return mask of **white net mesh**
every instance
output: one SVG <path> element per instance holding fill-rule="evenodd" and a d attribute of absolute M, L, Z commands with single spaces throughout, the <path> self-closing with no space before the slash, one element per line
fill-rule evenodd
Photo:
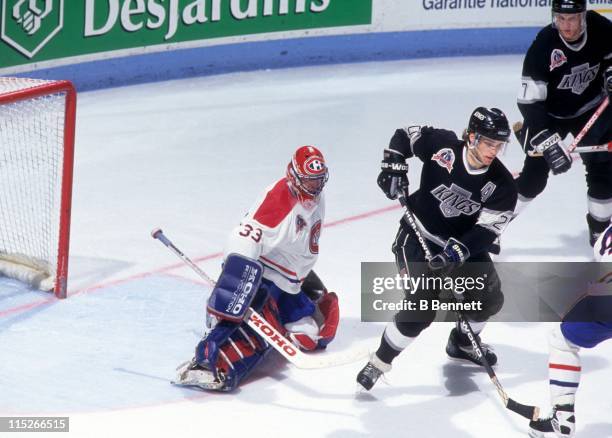
<path fill-rule="evenodd" d="M 65 92 L 29 98 L 12 103 L 0 103 L 0 258 L 16 263 L 25 273 L 11 275 L 32 283 L 40 289 L 51 289 L 57 268 L 64 144 Z M 41 85 L 49 82 L 18 78 L 0 78 L 0 95 Z M 26 266 L 41 272 L 30 274 Z"/>

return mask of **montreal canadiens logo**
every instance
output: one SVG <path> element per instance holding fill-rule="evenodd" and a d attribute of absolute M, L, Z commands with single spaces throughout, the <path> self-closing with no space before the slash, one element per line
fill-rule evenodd
<path fill-rule="evenodd" d="M 310 157 L 305 161 L 304 166 L 304 170 L 307 174 L 312 175 L 317 175 L 321 173 L 325 170 L 325 165 L 323 161 L 318 157 Z"/>
<path fill-rule="evenodd" d="M 567 59 L 565 55 L 562 50 L 558 49 L 554 49 L 551 54 L 550 63 L 550 71 L 552 71 L 567 62 Z"/>
<path fill-rule="evenodd" d="M 319 240 L 321 229 L 321 222 L 320 220 L 315 223 L 311 229 L 310 236 L 309 244 L 310 252 L 313 254 L 318 254 L 319 252 Z"/>
<path fill-rule="evenodd" d="M 452 172 L 455 159 L 455 155 L 452 149 L 448 148 L 443 148 L 433 155 L 431 159 L 437 163 L 440 166 L 446 169 L 450 173 Z"/>

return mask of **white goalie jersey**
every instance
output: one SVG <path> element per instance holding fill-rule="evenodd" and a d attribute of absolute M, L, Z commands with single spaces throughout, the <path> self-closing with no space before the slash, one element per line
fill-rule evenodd
<path fill-rule="evenodd" d="M 239 225 L 231 233 L 225 252 L 226 256 L 231 253 L 237 253 L 261 262 L 264 267 L 263 277 L 273 282 L 285 292 L 295 294 L 299 292 L 302 281 L 313 267 L 317 259 L 319 250 L 319 239 L 324 216 L 324 195 L 321 193 L 317 201 L 313 201 L 305 206 L 290 191 L 286 177 L 268 188 L 248 212 Z"/>

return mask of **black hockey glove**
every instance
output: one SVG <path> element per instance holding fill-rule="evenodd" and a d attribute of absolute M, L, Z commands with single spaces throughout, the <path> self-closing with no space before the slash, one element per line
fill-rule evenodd
<path fill-rule="evenodd" d="M 604 75 L 604 86 L 609 96 L 612 95 L 612 66 L 610 66 L 605 70 Z"/>
<path fill-rule="evenodd" d="M 451 237 L 447 242 L 441 253 L 438 254 L 431 258 L 428 264 L 430 269 L 433 271 L 437 271 L 443 275 L 448 275 L 451 271 L 460 266 L 469 258 L 470 253 L 467 247 L 461 242 L 456 239 Z"/>
<path fill-rule="evenodd" d="M 563 173 L 569 170 L 572 163 L 572 159 L 569 153 L 561 144 L 561 138 L 558 133 L 554 133 L 547 129 L 545 129 L 534 136 L 531 141 L 532 146 L 537 152 L 542 151 L 544 157 L 550 169 L 555 175 Z"/>
<path fill-rule="evenodd" d="M 399 152 L 389 149 L 385 149 L 383 159 L 381 163 L 381 171 L 377 179 L 378 185 L 388 198 L 394 200 L 405 190 L 407 191 L 408 185 L 408 179 L 407 175 L 408 169 L 408 165 L 405 161 L 405 157 Z"/>

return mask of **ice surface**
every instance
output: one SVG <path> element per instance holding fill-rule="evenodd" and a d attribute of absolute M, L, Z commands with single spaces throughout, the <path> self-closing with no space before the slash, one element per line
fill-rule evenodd
<path fill-rule="evenodd" d="M 262 189 L 281 176 L 295 146 L 314 143 L 325 152 L 331 171 L 327 192 L 327 226 L 323 231 L 317 271 L 331 289 L 339 292 L 342 314 L 340 330 L 329 351 L 339 351 L 361 344 L 376 347 L 384 325 L 360 323 L 359 276 L 361 261 L 392 261 L 390 250 L 400 213 L 380 192 L 375 182 L 382 150 L 397 127 L 424 123 L 461 132 L 475 106 L 499 106 L 514 122 L 519 116 L 515 103 L 522 60 L 520 55 L 327 66 L 226 75 L 88 92 L 79 96 L 69 288 L 71 298 L 62 302 L 6 279 L 0 281 L 0 415 L 70 415 L 72 436 L 224 437 L 251 436 L 331 437 L 526 437 L 526 421 L 503 409 L 486 374 L 448 361 L 443 350 L 451 326 L 439 323 L 429 328 L 396 360 L 387 384 L 380 383 L 368 394 L 356 394 L 355 375 L 364 363 L 317 371 L 297 370 L 274 356 L 234 395 L 205 393 L 170 386 L 175 366 L 191 357 L 203 326 L 204 299 L 210 288 L 148 234 L 158 226 L 213 277 L 217 275 L 225 237 Z M 584 216 L 586 209 L 584 171 L 579 162 L 565 175 L 552 177 L 544 194 L 508 228 L 503 240 L 503 260 L 590 260 Z M 547 406 L 547 334 L 551 324 L 498 323 L 488 326 L 482 338 L 494 345 L 500 358 L 499 379 L 513 398 Z M 612 383 L 609 360 L 612 355 L 612 341 L 582 355 L 584 374 L 578 397 L 578 436 L 595 438 L 612 437 Z M 512 171 L 521 169 L 522 153 L 514 142 L 502 159 Z M 414 189 L 420 166 L 412 159 L 410 174 Z"/>

